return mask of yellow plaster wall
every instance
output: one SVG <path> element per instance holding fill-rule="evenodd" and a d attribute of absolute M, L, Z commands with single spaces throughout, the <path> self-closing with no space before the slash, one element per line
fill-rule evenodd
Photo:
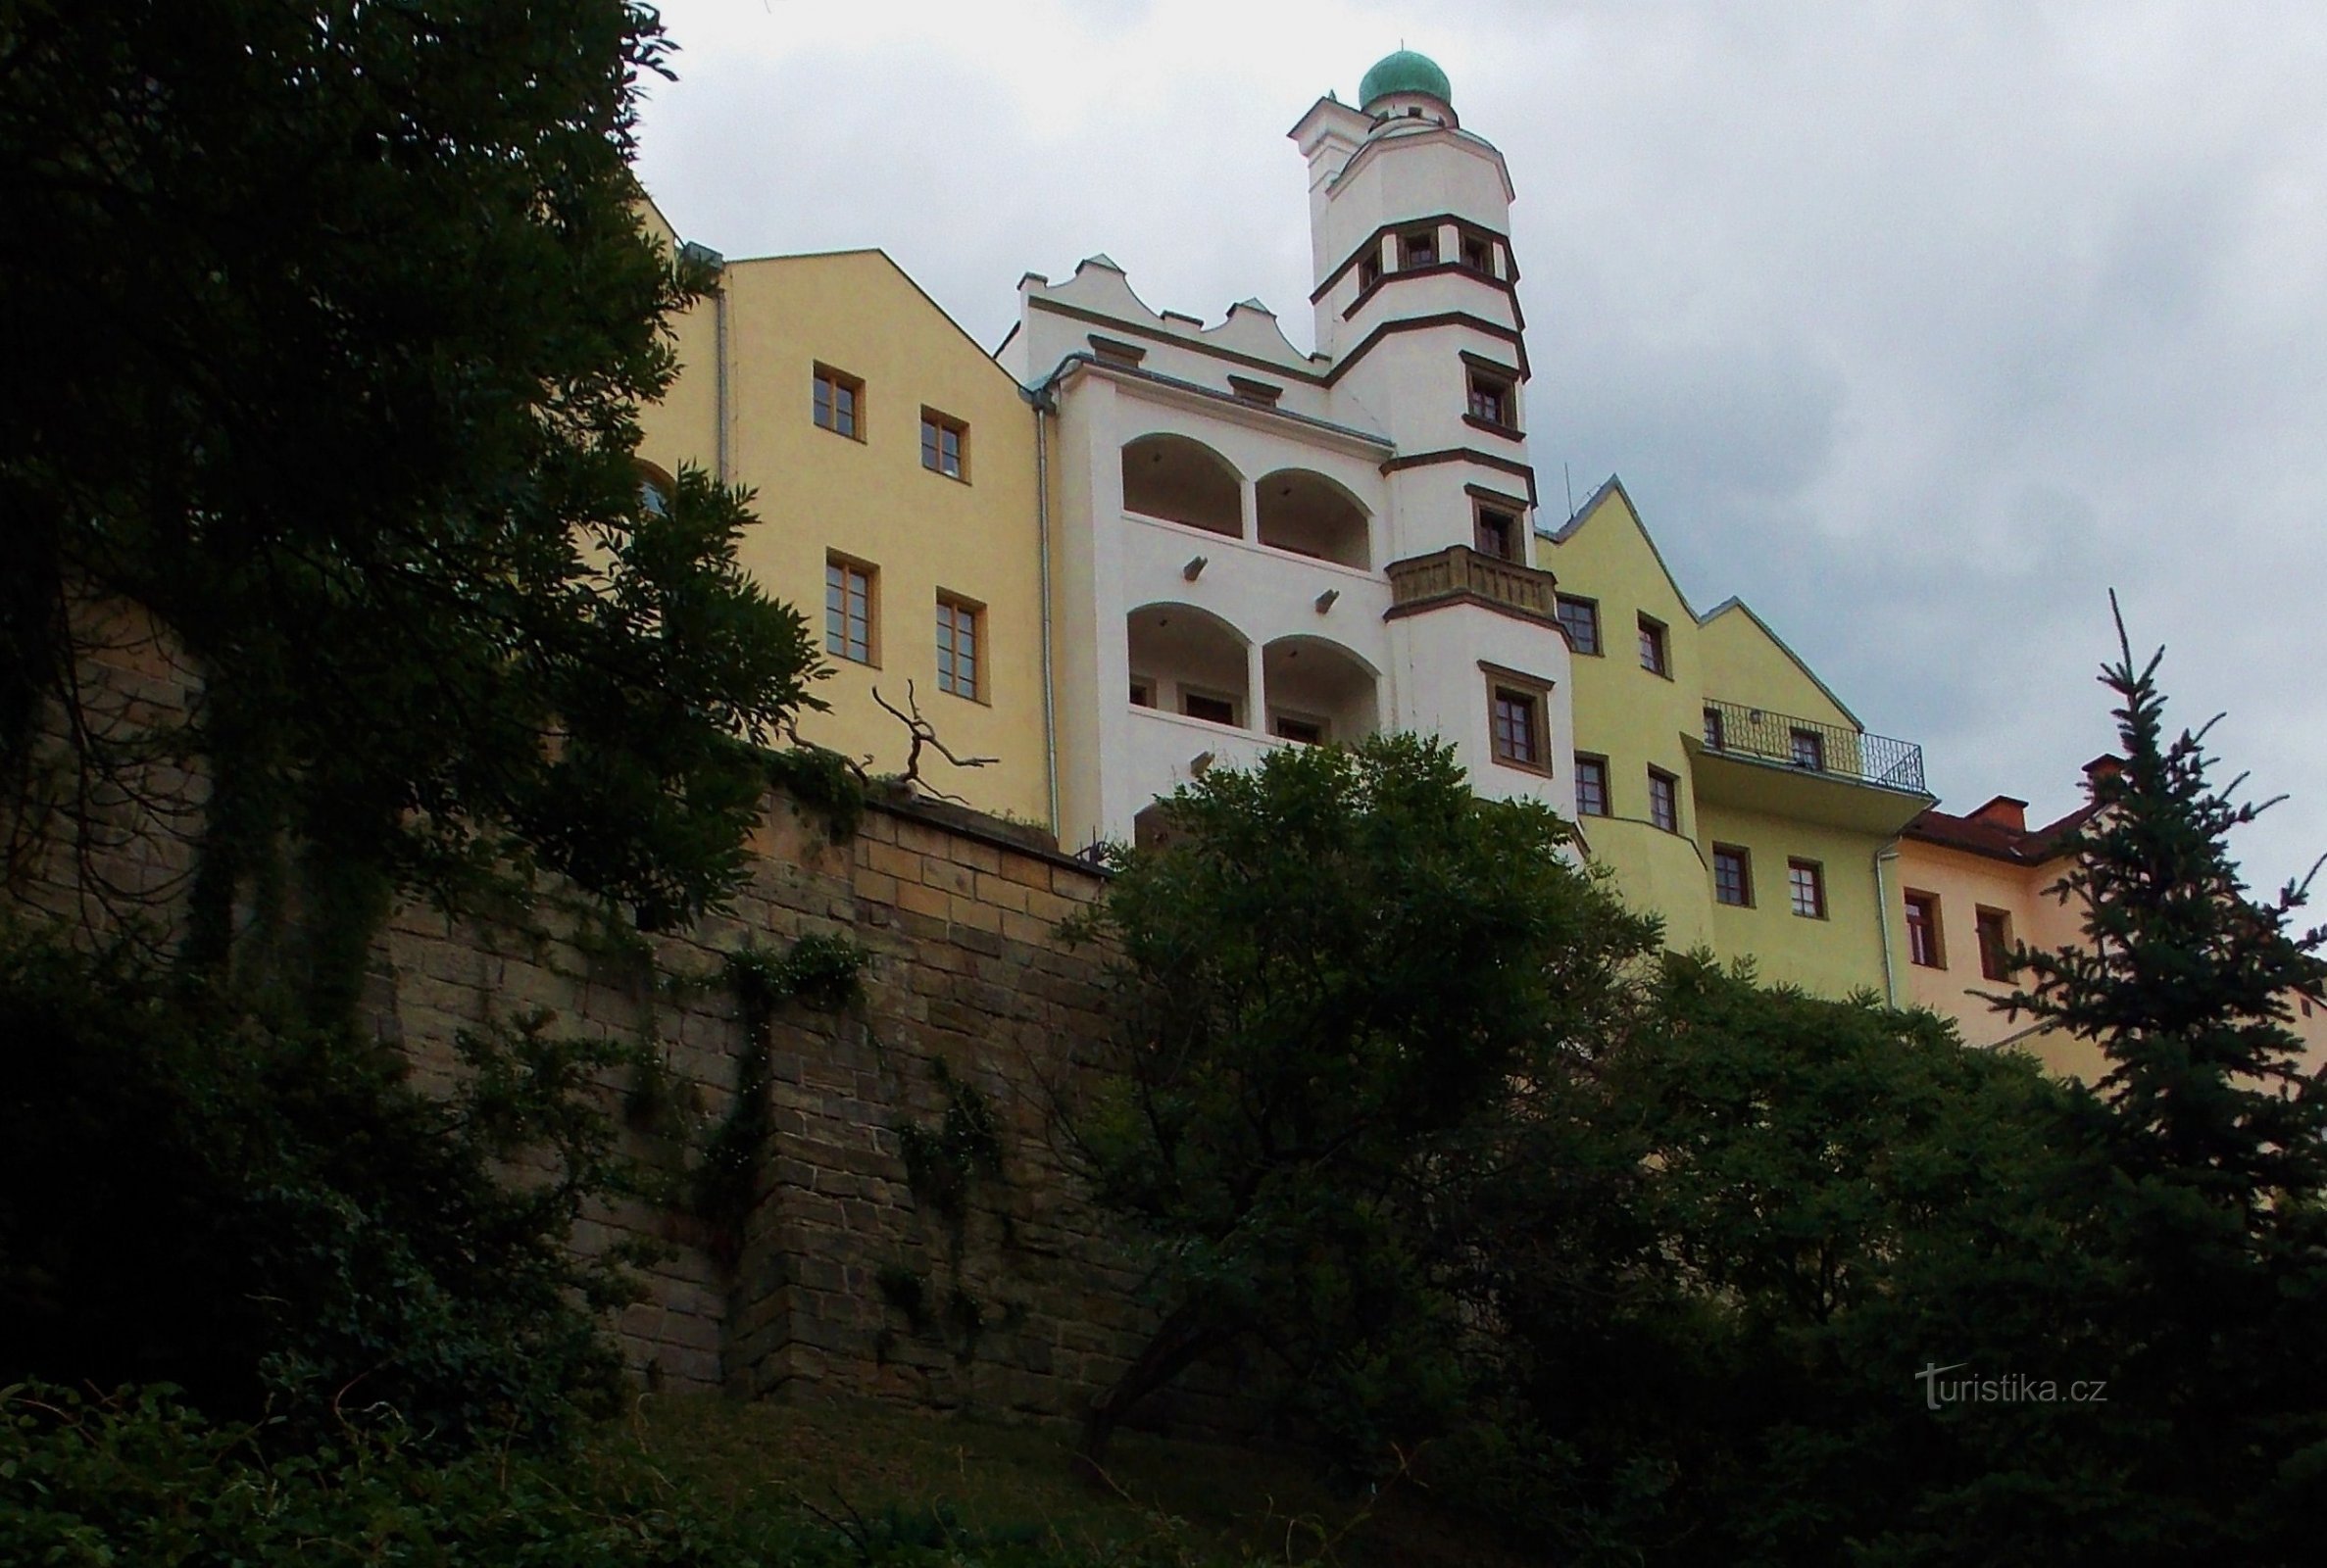
<path fill-rule="evenodd" d="M 998 757 L 995 766 L 963 771 L 925 753 L 921 776 L 978 808 L 1050 826 L 1043 711 L 1033 416 L 1015 382 L 881 252 L 864 251 L 730 262 L 725 270 L 731 480 L 755 489 L 759 524 L 741 541 L 740 560 L 768 592 L 805 612 L 821 646 L 826 554 L 834 551 L 876 567 L 877 665 L 827 658 L 834 673 L 816 688 L 832 711 L 803 717 L 802 735 L 894 772 L 906 761 L 905 727 L 873 704 L 873 689 L 902 709 L 911 679 L 922 712 L 957 754 Z M 683 372 L 665 405 L 645 412 L 643 458 L 670 469 L 688 461 L 713 469 L 717 453 L 715 303 L 706 298 L 675 324 Z M 935 607 L 940 589 L 984 606 L 983 702 L 936 690 Z M 812 369 L 819 362 L 864 380 L 863 441 L 822 430 L 812 421 Z M 918 429 L 924 405 L 968 423 L 966 484 L 921 466 Z"/>
<path fill-rule="evenodd" d="M 1702 727 L 1698 628 L 1693 614 L 1663 570 L 1620 491 L 1609 491 L 1562 544 L 1538 539 L 1539 562 L 1559 577 L 1560 592 L 1598 600 L 1603 653 L 1572 660 L 1574 750 L 1609 758 L 1612 815 L 1644 820 L 1647 815 L 1647 768 L 1652 764 L 1682 779 L 1682 831 L 1689 831 L 1689 762 L 1681 737 Z M 1665 624 L 1670 674 L 1668 679 L 1643 669 L 1638 656 L 1637 619 L 1642 612 Z"/>
<path fill-rule="evenodd" d="M 1750 955 L 1766 982 L 1790 982 L 1831 997 L 1885 986 L 1880 909 L 1872 858 L 1888 840 L 1808 822 L 1750 814 L 1699 803 L 1683 736 L 1700 736 L 1707 698 L 1740 702 L 1850 728 L 1850 719 L 1750 615 L 1735 608 L 1700 625 L 1659 560 L 1645 528 L 1619 488 L 1610 487 L 1560 544 L 1538 539 L 1539 563 L 1559 576 L 1560 591 L 1598 601 L 1605 653 L 1572 661 L 1574 750 L 1609 758 L 1611 819 L 1586 818 L 1582 825 L 1593 859 L 1609 867 L 1627 903 L 1663 915 L 1668 947 L 1708 947 L 1725 959 Z M 1716 905 L 1712 897 L 1709 855 L 1714 841 L 1741 844 L 1752 852 L 1758 907 L 1742 910 Z M 1784 895 L 1787 858 L 1816 858 L 1825 867 L 1829 912 L 1823 922 L 1793 916 Z M 1665 833 L 1647 823 L 1647 768 L 1653 764 L 1681 780 L 1680 835 Z M 1642 669 L 1637 653 L 1637 618 L 1643 612 L 1666 624 L 1671 679 Z M 1893 931 L 1894 970 L 1905 960 Z"/>
<path fill-rule="evenodd" d="M 1874 856 L 1889 840 L 1826 825 L 1708 805 L 1701 808 L 1700 833 L 1705 849 L 1713 950 L 1724 959 L 1752 956 L 1762 981 L 1790 982 L 1824 996 L 1842 996 L 1860 989 L 1886 995 L 1882 903 L 1877 894 Z M 1737 846 L 1749 852 L 1753 904 L 1745 908 L 1709 901 L 1709 865 L 1714 843 Z M 1793 858 L 1819 863 L 1827 903 L 1824 919 L 1799 915 L 1792 911 L 1788 873 Z M 1892 955 L 1894 977 L 1905 957 L 1902 947 Z"/>
<path fill-rule="evenodd" d="M 1663 920 L 1665 946 L 1678 952 L 1713 947 L 1708 867 L 1694 839 L 1663 831 L 1637 817 L 1583 817 L 1581 824 L 1591 863 L 1610 870 L 1615 888 L 1630 908 L 1659 914 Z M 1691 803 L 1683 798 L 1683 828 L 1689 826 Z"/>
<path fill-rule="evenodd" d="M 1704 697 L 1774 710 L 1825 724 L 1855 729 L 1852 719 L 1742 605 L 1732 604 L 1707 620 L 1699 630 L 1699 645 L 1707 673 Z"/>

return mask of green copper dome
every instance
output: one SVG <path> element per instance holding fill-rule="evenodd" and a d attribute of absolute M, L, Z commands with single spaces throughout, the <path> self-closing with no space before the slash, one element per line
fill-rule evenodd
<path fill-rule="evenodd" d="M 1442 69 L 1427 57 L 1417 52 L 1402 49 L 1378 61 L 1364 75 L 1360 86 L 1360 107 L 1369 107 L 1381 98 L 1394 93 L 1421 93 L 1451 105 L 1451 83 Z"/>

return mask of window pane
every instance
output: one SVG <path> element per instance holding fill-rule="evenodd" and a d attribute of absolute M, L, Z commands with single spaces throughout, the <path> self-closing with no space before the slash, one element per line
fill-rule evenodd
<path fill-rule="evenodd" d="M 1742 906 L 1750 905 L 1748 861 L 1745 851 L 1716 847 L 1713 856 L 1713 866 L 1716 900 L 1723 905 Z"/>
<path fill-rule="evenodd" d="M 845 385 L 835 384 L 833 392 L 834 412 L 833 428 L 845 435 L 854 436 L 857 431 L 857 397 L 853 388 Z"/>
<path fill-rule="evenodd" d="M 1576 794 L 1578 814 L 1606 816 L 1609 812 L 1607 790 L 1606 763 L 1599 759 L 1578 759 L 1576 762 Z"/>
<path fill-rule="evenodd" d="M 1790 905 L 1795 914 L 1807 917 L 1822 917 L 1824 913 L 1821 870 L 1813 862 L 1792 861 L 1789 865 L 1789 883 Z"/>
<path fill-rule="evenodd" d="M 1644 616 L 1639 619 L 1639 649 L 1642 667 L 1661 675 L 1666 673 L 1664 630 L 1661 625 Z"/>
<path fill-rule="evenodd" d="M 935 469 L 939 467 L 938 436 L 939 432 L 937 425 L 932 421 L 924 419 L 921 424 L 921 461 L 924 467 Z"/>
<path fill-rule="evenodd" d="M 1920 896 L 1906 899 L 1907 930 L 1910 961 L 1920 966 L 1943 967 L 1938 941 L 1938 908 L 1936 900 Z"/>
<path fill-rule="evenodd" d="M 1678 823 L 1676 782 L 1672 776 L 1651 769 L 1648 775 L 1651 820 L 1656 826 L 1666 831 L 1678 832 Z"/>
<path fill-rule="evenodd" d="M 1573 650 L 1578 654 L 1595 655 L 1601 653 L 1597 606 L 1588 601 L 1560 597 L 1557 602 L 1558 618 L 1566 630 Z"/>
<path fill-rule="evenodd" d="M 1493 692 L 1492 712 L 1492 734 L 1494 754 L 1500 760 L 1537 766 L 1539 754 L 1536 719 L 1536 699 L 1530 694 L 1499 688 Z"/>
<path fill-rule="evenodd" d="M 833 383 L 827 378 L 819 375 L 814 378 L 813 408 L 815 423 L 820 427 L 831 428 L 833 423 Z"/>
<path fill-rule="evenodd" d="M 1791 733 L 1791 758 L 1795 766 L 1823 771 L 1824 760 L 1822 737 L 1814 731 L 1795 728 Z"/>
<path fill-rule="evenodd" d="M 959 429 L 941 429 L 940 438 L 941 470 L 950 476 L 959 478 L 962 473 L 962 437 Z"/>

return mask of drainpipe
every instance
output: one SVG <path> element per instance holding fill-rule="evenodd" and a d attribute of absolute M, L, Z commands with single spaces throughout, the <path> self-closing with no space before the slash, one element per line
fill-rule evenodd
<path fill-rule="evenodd" d="M 721 253 L 700 242 L 686 241 L 679 246 L 682 257 L 712 270 L 716 280 L 711 290 L 714 312 L 715 366 L 716 475 L 719 485 L 730 484 L 728 300 L 725 279 L 725 262 Z"/>
<path fill-rule="evenodd" d="M 1873 855 L 1873 867 L 1886 1000 L 1895 1008 L 1899 1004 L 1889 931 L 1889 908 L 1884 870 L 1885 861 L 1897 859 L 1900 840 L 1895 837 Z"/>
<path fill-rule="evenodd" d="M 1039 387 L 1026 393 L 1033 409 L 1036 442 L 1040 617 L 1040 648 L 1047 793 L 1050 829 L 1055 841 L 1061 830 L 1060 790 L 1053 662 L 1052 573 L 1048 499 L 1047 422 L 1057 404 L 1052 388 L 1057 380 L 1056 372 Z"/>
<path fill-rule="evenodd" d="M 729 320 L 728 298 L 722 267 L 718 285 L 714 294 L 715 318 L 715 398 L 717 424 L 716 460 L 718 481 L 722 487 L 731 483 L 729 383 Z"/>

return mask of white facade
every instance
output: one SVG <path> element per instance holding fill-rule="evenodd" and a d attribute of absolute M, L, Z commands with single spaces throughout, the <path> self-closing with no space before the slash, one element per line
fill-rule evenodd
<path fill-rule="evenodd" d="M 1143 808 L 1211 763 L 1247 764 L 1274 746 L 1406 728 L 1451 739 L 1481 794 L 1533 797 L 1573 815 L 1568 646 L 1554 617 L 1551 576 L 1532 567 L 1534 481 L 1524 435 L 1526 364 L 1507 221 L 1511 190 L 1500 153 L 1460 126 L 1444 97 L 1397 90 L 1359 110 L 1322 98 L 1291 132 L 1310 164 L 1316 355 L 1301 353 L 1258 301 L 1237 304 L 1217 325 L 1146 307 L 1109 258 L 1086 259 L 1064 284 L 1029 274 L 1003 363 L 1037 392 L 1049 456 L 1053 635 L 1063 845 L 1135 837 Z"/>

